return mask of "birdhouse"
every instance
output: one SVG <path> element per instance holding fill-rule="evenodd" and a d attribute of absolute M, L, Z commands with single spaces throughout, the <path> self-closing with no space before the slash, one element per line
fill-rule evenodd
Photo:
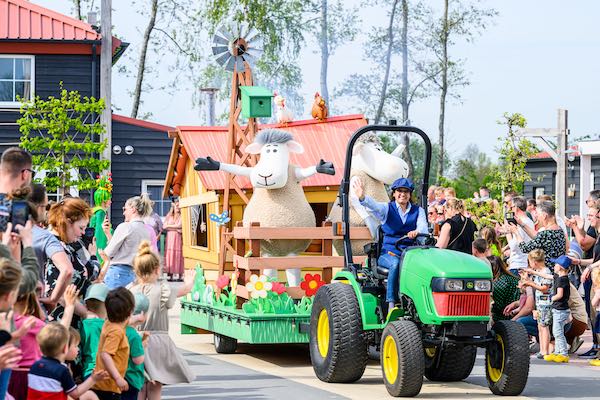
<path fill-rule="evenodd" d="M 242 117 L 246 118 L 267 117 L 271 117 L 272 111 L 272 104 L 273 93 L 266 88 L 257 86 L 240 86 L 242 103 Z"/>

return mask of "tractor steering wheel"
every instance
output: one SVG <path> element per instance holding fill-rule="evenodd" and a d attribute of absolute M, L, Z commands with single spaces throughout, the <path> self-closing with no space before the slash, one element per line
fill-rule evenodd
<path fill-rule="evenodd" d="M 415 242 L 417 239 L 421 238 L 425 239 L 424 244 L 427 245 L 433 245 L 435 242 L 434 236 L 432 234 L 428 233 L 420 233 L 414 238 Z M 402 243 L 405 239 L 409 239 L 408 235 L 404 235 L 397 240 L 395 244 L 395 248 L 400 251 L 404 250 L 400 247 Z"/>

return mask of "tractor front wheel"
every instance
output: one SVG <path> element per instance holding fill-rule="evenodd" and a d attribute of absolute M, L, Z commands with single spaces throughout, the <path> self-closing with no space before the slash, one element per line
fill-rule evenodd
<path fill-rule="evenodd" d="M 361 314 L 357 298 L 351 285 L 340 283 L 333 283 L 321 287 L 315 296 L 312 308 L 310 327 L 310 355 L 313 368 L 318 378 L 324 382 L 337 383 L 346 383 L 353 382 L 361 378 L 366 367 L 368 356 L 367 344 L 363 335 Z"/>
<path fill-rule="evenodd" d="M 425 362 L 421 333 L 415 324 L 412 321 L 400 320 L 389 323 L 384 330 L 381 343 L 381 361 L 384 383 L 390 395 L 397 397 L 411 397 L 419 394 L 422 386 Z"/>
<path fill-rule="evenodd" d="M 495 323 L 492 329 L 494 336 L 494 341 L 487 346 L 486 351 L 486 376 L 489 388 L 496 395 L 514 396 L 518 395 L 524 390 L 528 377 L 530 362 L 528 343 L 528 335 L 523 325 L 514 321 L 504 321 L 502 320 Z"/>

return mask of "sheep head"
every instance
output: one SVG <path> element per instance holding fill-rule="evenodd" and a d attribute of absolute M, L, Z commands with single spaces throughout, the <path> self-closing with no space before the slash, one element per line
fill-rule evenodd
<path fill-rule="evenodd" d="M 289 153 L 303 153 L 304 149 L 301 144 L 293 140 L 293 136 L 289 133 L 282 130 L 273 129 L 269 129 L 260 132 L 256 137 L 253 143 L 247 146 L 245 152 L 252 154 L 260 154 L 260 158 L 257 164 L 253 168 L 250 174 L 250 180 L 254 188 L 277 189 L 284 187 L 287 183 L 288 176 L 289 158 Z"/>
<path fill-rule="evenodd" d="M 352 169 L 361 170 L 373 178 L 390 186 L 396 179 L 408 176 L 408 165 L 400 156 L 405 146 L 400 145 L 390 154 L 383 150 L 378 144 L 371 142 L 358 142 L 353 146 Z"/>

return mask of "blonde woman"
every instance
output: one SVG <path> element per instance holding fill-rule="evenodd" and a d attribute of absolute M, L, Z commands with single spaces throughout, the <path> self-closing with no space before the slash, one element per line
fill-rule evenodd
<path fill-rule="evenodd" d="M 126 286 L 135 280 L 135 274 L 133 268 L 133 261 L 137 253 L 138 248 L 141 242 L 150 240 L 150 235 L 143 220 L 147 216 L 152 212 L 152 203 L 147 194 L 133 197 L 127 200 L 123 208 L 123 215 L 126 221 L 117 226 L 113 234 L 110 233 L 110 227 L 107 222 L 102 226 L 108 239 L 108 243 L 103 252 L 108 259 L 108 263 L 103 264 L 104 283 L 112 290 L 116 288 Z"/>
<path fill-rule="evenodd" d="M 167 232 L 166 236 L 165 251 L 165 271 L 167 274 L 169 280 L 174 279 L 174 276 L 177 275 L 177 280 L 181 281 L 183 277 L 184 266 L 184 262 L 182 250 L 182 227 L 181 212 L 179 206 L 179 201 L 176 200 L 172 203 L 171 208 L 164 221 L 163 229 Z"/>
<path fill-rule="evenodd" d="M 445 248 L 469 254 L 472 254 L 472 245 L 477 228 L 474 222 L 469 218 L 463 215 L 464 207 L 462 200 L 454 198 L 448 198 L 444 206 L 444 215 L 446 219 L 442 225 L 437 243 L 437 248 Z"/>

